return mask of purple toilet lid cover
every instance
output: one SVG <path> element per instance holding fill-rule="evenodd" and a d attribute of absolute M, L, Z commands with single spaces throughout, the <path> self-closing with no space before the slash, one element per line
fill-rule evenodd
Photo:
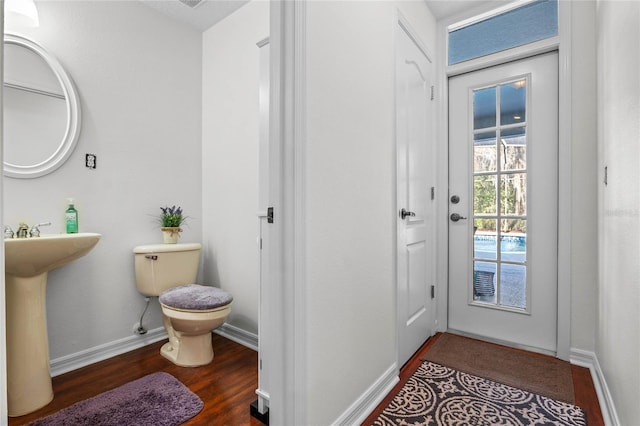
<path fill-rule="evenodd" d="M 216 287 L 193 284 L 189 284 L 170 289 L 163 292 L 159 297 L 159 301 L 164 305 L 178 309 L 197 310 L 208 310 L 217 308 L 228 305 L 233 299 L 232 295 Z"/>

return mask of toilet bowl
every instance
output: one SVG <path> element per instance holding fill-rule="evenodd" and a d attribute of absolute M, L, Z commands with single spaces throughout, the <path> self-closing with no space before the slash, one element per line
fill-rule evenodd
<path fill-rule="evenodd" d="M 222 325 L 229 313 L 232 300 L 231 295 L 217 288 L 194 284 L 190 284 L 170 289 L 162 293 L 159 298 L 165 327 L 169 336 L 169 341 L 162 346 L 161 355 L 179 366 L 199 366 L 209 364 L 213 359 L 214 355 L 212 347 L 210 331 Z"/>
<path fill-rule="evenodd" d="M 189 244 L 157 244 L 134 247 L 135 260 L 136 286 L 139 292 L 146 296 L 158 296 L 162 311 L 164 325 L 170 340 L 161 347 L 161 355 L 175 364 L 184 367 L 193 367 L 205 365 L 211 362 L 214 356 L 211 340 L 211 331 L 223 324 L 228 316 L 233 298 L 230 294 L 218 288 L 193 283 L 197 275 L 201 245 L 196 243 Z"/>

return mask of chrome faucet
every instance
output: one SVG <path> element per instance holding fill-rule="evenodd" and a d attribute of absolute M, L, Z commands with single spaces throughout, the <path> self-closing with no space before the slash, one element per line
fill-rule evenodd
<path fill-rule="evenodd" d="M 10 226 L 6 225 L 4 227 L 4 237 L 5 239 L 10 238 L 14 238 L 15 233 L 13 231 Z"/>
<path fill-rule="evenodd" d="M 20 223 L 16 232 L 16 238 L 27 238 L 28 236 L 29 227 L 24 223 Z"/>
<path fill-rule="evenodd" d="M 33 226 L 29 232 L 30 237 L 40 237 L 40 231 L 39 227 L 42 226 L 47 226 L 51 225 L 51 222 L 42 222 L 44 223 L 40 223 Z"/>

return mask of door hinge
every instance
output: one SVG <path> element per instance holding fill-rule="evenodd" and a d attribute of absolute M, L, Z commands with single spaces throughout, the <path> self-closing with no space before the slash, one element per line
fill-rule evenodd
<path fill-rule="evenodd" d="M 433 285 L 431 285 L 431 299 L 434 299 L 435 297 L 435 286 Z"/>
<path fill-rule="evenodd" d="M 430 189 L 430 194 L 431 200 L 434 200 L 435 198 L 435 187 L 432 186 Z"/>
<path fill-rule="evenodd" d="M 274 208 L 272 207 L 268 207 L 267 212 L 267 223 L 271 223 L 270 224 L 274 223 Z"/>
<path fill-rule="evenodd" d="M 433 84 L 430 88 L 430 100 L 432 100 L 433 101 L 435 97 L 435 87 Z"/>

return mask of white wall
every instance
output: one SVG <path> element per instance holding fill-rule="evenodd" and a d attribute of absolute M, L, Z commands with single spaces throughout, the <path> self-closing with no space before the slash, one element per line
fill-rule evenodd
<path fill-rule="evenodd" d="M 603 180 L 603 168 L 608 166 L 608 184 L 605 188 L 599 181 L 599 238 L 600 255 L 598 324 L 596 342 L 596 353 L 622 425 L 635 424 L 640 418 L 640 371 L 637 367 L 640 363 L 640 320 L 638 314 L 640 303 L 640 181 L 638 171 L 640 167 L 640 16 L 640 2 L 599 1 L 597 6 L 598 82 L 598 111 L 599 177 Z"/>
<path fill-rule="evenodd" d="M 308 424 L 331 424 L 396 362 L 395 192 L 394 111 L 394 47 L 395 12 L 398 5 L 431 50 L 435 48 L 435 21 L 423 2 L 309 2 L 307 8 L 308 132 L 306 173 L 307 305 Z"/>
<path fill-rule="evenodd" d="M 260 69 L 258 42 L 269 36 L 269 2 L 255 1 L 246 5 L 210 29 L 203 33 L 203 92 L 202 115 L 203 130 L 202 155 L 202 177 L 204 268 L 204 279 L 209 283 L 220 287 L 234 295 L 234 301 L 227 323 L 248 332 L 258 334 L 259 270 L 259 254 L 257 243 L 259 229 L 257 216 L 258 202 L 259 75 Z"/>
<path fill-rule="evenodd" d="M 63 215 L 66 197 L 75 197 L 81 231 L 102 233 L 102 239 L 88 256 L 49 274 L 47 307 L 50 353 L 52 359 L 132 336 L 133 325 L 138 321 L 143 308 L 143 298 L 135 289 L 132 247 L 141 244 L 162 242 L 161 235 L 155 219 L 161 205 L 180 204 L 191 218 L 181 241 L 199 241 L 202 227 L 200 146 L 201 136 L 201 34 L 177 24 L 138 2 L 91 1 L 38 2 L 41 27 L 32 29 L 6 27 L 8 31 L 20 32 L 46 47 L 62 63 L 77 85 L 82 104 L 82 129 L 77 148 L 66 164 L 52 174 L 37 179 L 21 180 L 5 178 L 2 205 L 5 223 L 15 227 L 22 220 L 29 224 L 52 220 L 53 226 L 42 229 L 46 233 L 64 232 Z M 149 328 L 163 327 L 159 308 L 155 299 L 144 323 Z M 93 171 L 84 167 L 84 153 L 97 154 L 97 169 Z"/>

